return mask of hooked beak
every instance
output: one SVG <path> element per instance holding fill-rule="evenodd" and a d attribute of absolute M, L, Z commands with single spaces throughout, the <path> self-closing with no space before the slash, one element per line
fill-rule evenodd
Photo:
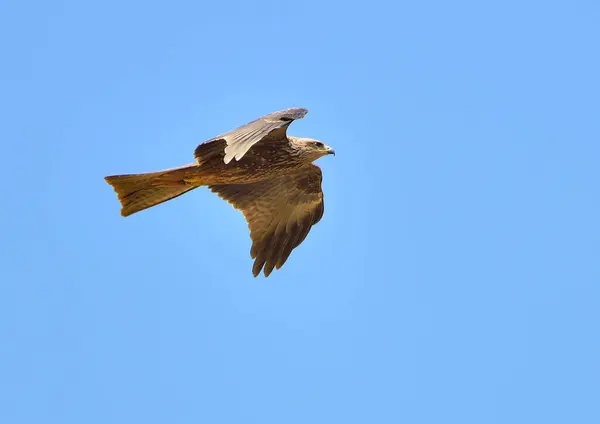
<path fill-rule="evenodd" d="M 335 150 L 330 147 L 328 147 L 327 152 L 327 154 L 333 154 L 335 157 Z"/>

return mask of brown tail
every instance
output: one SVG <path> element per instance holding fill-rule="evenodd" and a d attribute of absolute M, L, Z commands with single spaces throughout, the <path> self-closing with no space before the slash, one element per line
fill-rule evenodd
<path fill-rule="evenodd" d="M 169 170 L 140 174 L 118 175 L 105 177 L 106 182 L 112 186 L 115 191 L 122 206 L 121 213 L 122 216 L 127 216 L 167 201 L 179 196 L 197 187 L 186 184 L 182 177 L 182 171 L 185 167 Z"/>

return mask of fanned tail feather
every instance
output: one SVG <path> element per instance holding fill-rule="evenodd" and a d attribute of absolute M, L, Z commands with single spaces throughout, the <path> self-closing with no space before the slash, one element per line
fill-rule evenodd
<path fill-rule="evenodd" d="M 188 185 L 180 176 L 179 169 L 168 171 L 162 171 L 150 173 L 107 176 L 104 180 L 113 187 L 122 206 L 121 211 L 121 216 L 128 216 L 180 196 L 189 191 L 198 187 Z"/>

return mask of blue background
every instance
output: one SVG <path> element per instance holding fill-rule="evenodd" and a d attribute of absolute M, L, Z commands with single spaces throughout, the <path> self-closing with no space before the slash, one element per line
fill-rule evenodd
<path fill-rule="evenodd" d="M 595 1 L 274 2 L 10 1 L 0 4 L 0 120 L 2 124 L 2 237 L 0 261 L 0 421 L 4 423 L 594 423 L 600 422 L 600 261 L 600 170 L 600 60 L 598 55 L 600 7 Z M 122 219 L 115 194 L 103 179 L 105 175 L 151 171 L 190 163 L 196 144 L 269 112 L 293 106 L 309 108 L 306 119 L 293 123 L 289 134 L 317 138 L 336 148 L 337 156 L 318 160 L 324 172 L 325 216 L 282 268 L 267 279 L 252 277 L 247 228 L 241 214 L 204 188 L 131 217 Z"/>

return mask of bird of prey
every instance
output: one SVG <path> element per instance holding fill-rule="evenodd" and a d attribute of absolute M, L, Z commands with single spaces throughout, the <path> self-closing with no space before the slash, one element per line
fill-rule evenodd
<path fill-rule="evenodd" d="M 252 272 L 255 278 L 263 269 L 265 278 L 285 263 L 293 250 L 302 243 L 313 226 L 321 220 L 324 210 L 321 169 L 312 162 L 323 156 L 336 153 L 332 148 L 315 139 L 288 136 L 286 132 L 292 121 L 305 117 L 307 110 L 303 108 L 292 108 L 271 113 L 237 128 L 202 143 L 196 147 L 194 154 L 196 161 L 190 164 L 170 169 L 148 173 L 107 176 L 104 180 L 112 186 L 121 204 L 121 216 L 127 216 L 175 198 L 198 187 L 205 186 L 242 212 L 247 222 L 252 242 L 250 256 L 254 261 Z"/>

